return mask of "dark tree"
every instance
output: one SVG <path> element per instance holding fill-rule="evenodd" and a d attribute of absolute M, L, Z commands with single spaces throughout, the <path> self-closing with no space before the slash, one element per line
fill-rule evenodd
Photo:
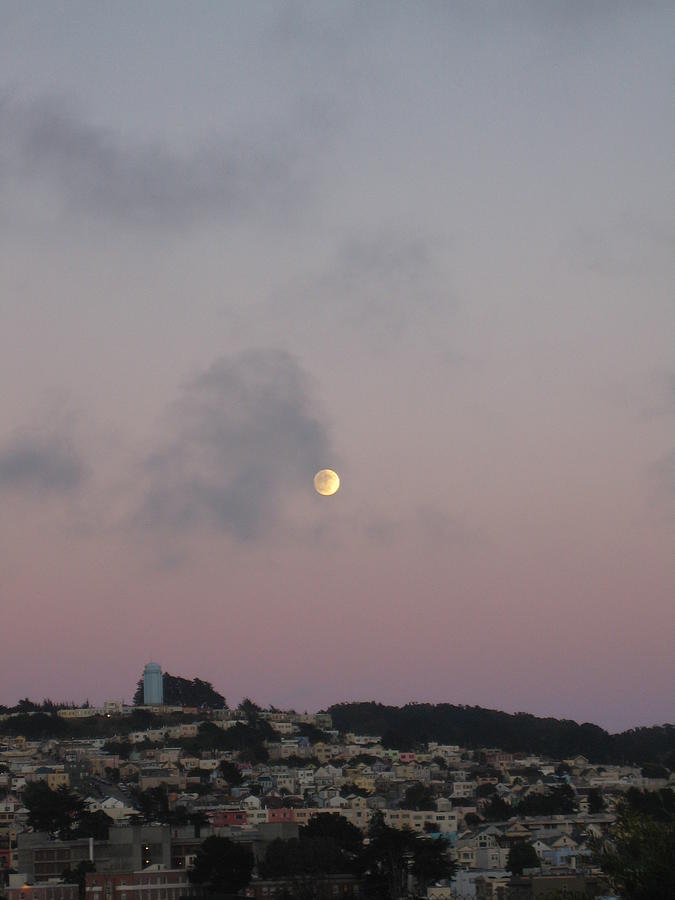
<path fill-rule="evenodd" d="M 588 807 L 589 813 L 594 814 L 600 813 L 604 810 L 605 805 L 601 791 L 597 788 L 590 788 L 588 792 Z"/>
<path fill-rule="evenodd" d="M 636 788 L 630 787 L 625 796 L 625 801 L 629 809 L 635 812 L 662 822 L 671 822 L 675 817 L 675 793 L 670 787 L 656 791 L 641 791 Z"/>
<path fill-rule="evenodd" d="M 427 886 L 439 880 L 451 878 L 455 871 L 456 867 L 449 859 L 446 846 L 441 839 L 423 839 L 417 838 L 413 848 L 413 857 L 412 872 L 422 895 L 426 896 Z"/>
<path fill-rule="evenodd" d="M 231 786 L 238 786 L 243 782 L 243 778 L 239 769 L 236 765 L 223 759 L 219 764 L 219 769 L 222 776 L 227 783 Z"/>
<path fill-rule="evenodd" d="M 551 718 L 540 718 L 524 713 L 511 714 L 477 707 L 442 704 L 409 704 L 399 708 L 372 702 L 338 704 L 329 708 L 335 727 L 340 731 L 381 735 L 384 746 L 400 749 L 413 749 L 425 734 L 430 740 L 470 747 L 498 746 L 509 752 L 526 751 L 561 759 L 581 754 L 595 763 L 610 762 L 643 764 L 651 761 L 671 768 L 675 766 L 675 726 L 667 725 L 634 729 L 614 736 L 595 725 Z"/>
<path fill-rule="evenodd" d="M 91 837 L 97 840 L 107 840 L 109 835 L 109 829 L 112 824 L 112 820 L 102 809 L 95 812 L 89 812 L 85 811 L 80 814 L 76 835 L 78 837 Z"/>
<path fill-rule="evenodd" d="M 650 763 L 646 763 L 642 768 L 641 773 L 644 778 L 657 779 L 663 779 L 668 780 L 670 773 L 669 769 L 661 765 Z"/>
<path fill-rule="evenodd" d="M 261 710 L 260 706 L 247 697 L 242 700 L 237 708 L 239 712 L 243 713 L 250 725 L 254 725 L 258 721 Z"/>
<path fill-rule="evenodd" d="M 618 816 L 609 838 L 600 849 L 599 856 L 600 865 L 612 884 L 613 889 L 631 900 L 662 900 L 667 897 L 675 897 L 675 819 L 660 820 L 632 809 L 627 802 L 620 808 Z"/>
<path fill-rule="evenodd" d="M 133 799 L 144 821 L 148 822 L 154 822 L 169 823 L 170 819 L 170 813 L 167 789 L 165 785 L 161 785 L 144 791 L 138 790 L 134 790 L 133 795 Z"/>
<path fill-rule="evenodd" d="M 62 840 L 69 839 L 72 835 L 78 820 L 84 811 L 84 806 L 81 800 L 65 786 L 52 791 L 43 781 L 26 784 L 23 797 L 23 802 L 29 813 L 28 822 L 37 831 L 45 831 L 51 833 L 58 833 Z"/>
<path fill-rule="evenodd" d="M 65 869 L 62 874 L 63 878 L 66 883 L 78 885 L 78 896 L 83 900 L 86 894 L 86 874 L 92 872 L 96 871 L 96 867 L 94 863 L 88 860 L 82 860 L 72 869 Z"/>
<path fill-rule="evenodd" d="M 246 887 L 250 881 L 254 863 L 253 855 L 249 849 L 227 838 L 212 835 L 206 839 L 200 847 L 196 856 L 194 866 L 189 875 L 191 881 L 202 886 L 209 893 L 236 893 Z"/>
<path fill-rule="evenodd" d="M 243 761 L 255 765 L 269 761 L 269 753 L 263 744 L 257 743 L 244 748 L 240 751 L 239 758 Z"/>
<path fill-rule="evenodd" d="M 387 826 L 381 813 L 377 813 L 371 821 L 368 834 L 369 843 L 363 855 L 363 863 L 366 874 L 366 888 L 368 896 L 377 900 L 395 900 L 408 894 L 408 875 L 414 876 L 423 892 L 428 883 L 443 877 L 451 877 L 455 867 L 448 857 L 445 844 L 438 840 L 415 835 L 412 831 L 395 829 Z"/>
<path fill-rule="evenodd" d="M 264 877 L 279 877 L 303 880 L 329 874 L 350 872 L 354 870 L 353 861 L 332 838 L 306 836 L 301 839 L 294 838 L 286 841 L 278 839 L 270 843 L 261 867 L 261 872 Z"/>
<path fill-rule="evenodd" d="M 319 838 L 332 840 L 343 850 L 353 854 L 360 852 L 363 846 L 363 836 L 360 830 L 341 815 L 326 813 L 320 813 L 311 817 L 307 825 L 300 829 L 300 839 L 304 840 L 308 838 Z"/>
<path fill-rule="evenodd" d="M 489 821 L 506 821 L 515 813 L 509 803 L 495 794 L 483 808 L 482 813 L 485 819 Z"/>
<path fill-rule="evenodd" d="M 507 860 L 506 869 L 515 875 L 522 875 L 525 868 L 534 868 L 540 866 L 540 861 L 532 844 L 525 842 L 518 842 L 513 845 L 509 852 Z"/>
<path fill-rule="evenodd" d="M 436 809 L 436 805 L 433 791 L 428 787 L 419 782 L 415 782 L 406 790 L 403 801 L 403 808 L 408 809 L 432 811 Z"/>
<path fill-rule="evenodd" d="M 476 790 L 476 796 L 479 798 L 484 798 L 489 797 L 495 794 L 495 786 L 490 783 L 484 783 L 479 785 Z"/>
<path fill-rule="evenodd" d="M 550 790 L 543 794 L 531 794 L 519 802 L 517 809 L 519 815 L 545 815 L 568 814 L 575 812 L 577 808 L 577 804 L 573 790 L 568 784 Z"/>
<path fill-rule="evenodd" d="M 225 698 L 215 690 L 210 682 L 196 678 L 191 680 L 163 672 L 163 695 L 165 704 L 187 707 L 227 708 L 227 704 Z M 133 700 L 133 705 L 142 705 L 144 701 L 144 692 L 143 677 L 138 681 Z"/>
<path fill-rule="evenodd" d="M 194 827 L 195 837 L 199 837 L 201 832 L 201 828 L 209 825 L 209 820 L 205 813 L 201 811 L 197 811 L 188 815 L 188 822 Z"/>
<path fill-rule="evenodd" d="M 125 760 L 128 760 L 133 748 L 131 744 L 127 741 L 118 741 L 110 740 L 105 743 L 103 747 L 103 751 L 112 755 L 116 755 Z"/>

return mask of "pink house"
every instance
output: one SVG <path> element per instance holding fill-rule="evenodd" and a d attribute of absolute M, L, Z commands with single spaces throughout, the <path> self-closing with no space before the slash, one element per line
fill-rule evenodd
<path fill-rule="evenodd" d="M 276 808 L 278 809 L 268 808 L 268 823 L 282 823 L 295 822 L 295 810 L 290 808 L 283 808 Z"/>
<path fill-rule="evenodd" d="M 214 827 L 237 826 L 245 826 L 248 821 L 248 815 L 245 810 L 237 809 L 222 809 L 213 811 L 210 815 L 211 822 Z"/>

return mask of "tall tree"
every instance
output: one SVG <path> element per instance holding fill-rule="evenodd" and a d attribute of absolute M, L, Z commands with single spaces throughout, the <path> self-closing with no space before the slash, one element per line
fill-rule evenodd
<path fill-rule="evenodd" d="M 202 886 L 209 894 L 226 893 L 237 893 L 249 884 L 254 864 L 253 855 L 249 849 L 225 837 L 211 836 L 202 843 L 196 855 L 194 866 L 189 875 L 191 882 Z"/>
<path fill-rule="evenodd" d="M 630 807 L 626 802 L 621 808 L 609 837 L 599 848 L 599 859 L 602 869 L 609 878 L 614 890 L 630 900 L 662 900 L 667 897 L 675 897 L 675 818 L 663 816 L 659 819 Z"/>
<path fill-rule="evenodd" d="M 436 811 L 436 805 L 433 792 L 428 786 L 419 782 L 415 782 L 406 789 L 402 804 L 403 808 L 417 810 Z"/>
<path fill-rule="evenodd" d="M 37 831 L 45 831 L 53 834 L 57 832 L 61 839 L 70 839 L 78 821 L 84 810 L 84 805 L 78 796 L 71 792 L 69 788 L 64 786 L 52 791 L 45 782 L 28 783 L 24 789 L 23 802 L 28 811 L 28 822 Z"/>
<path fill-rule="evenodd" d="M 528 842 L 518 842 L 513 844 L 509 852 L 506 865 L 506 869 L 515 875 L 522 875 L 525 868 L 535 868 L 541 865 L 539 858 L 532 844 Z"/>
<path fill-rule="evenodd" d="M 369 842 L 363 856 L 363 863 L 366 874 L 366 894 L 374 900 L 395 900 L 407 895 L 409 878 L 414 878 L 424 893 L 428 883 L 443 877 L 451 877 L 455 868 L 448 855 L 446 847 L 442 841 L 417 835 L 409 830 L 399 830 L 387 826 L 381 813 L 377 813 L 371 821 L 368 834 Z"/>

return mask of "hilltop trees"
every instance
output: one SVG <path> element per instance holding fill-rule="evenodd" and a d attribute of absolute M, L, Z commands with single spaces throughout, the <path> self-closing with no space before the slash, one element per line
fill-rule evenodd
<path fill-rule="evenodd" d="M 675 726 L 668 724 L 646 728 L 638 728 L 612 735 L 596 725 L 552 718 L 541 718 L 525 713 L 512 714 L 478 707 L 444 704 L 411 703 L 399 708 L 374 702 L 339 703 L 328 709 L 335 727 L 341 731 L 382 736 L 382 746 L 412 751 L 428 740 L 470 747 L 500 747 L 507 751 L 526 751 L 559 759 L 570 758 L 580 754 L 595 762 L 633 763 L 638 764 L 654 763 L 671 768 L 675 765 Z"/>
<path fill-rule="evenodd" d="M 210 682 L 195 678 L 191 680 L 163 672 L 163 687 L 164 703 L 170 705 L 192 707 L 205 707 L 219 709 L 228 707 L 225 698 L 215 690 Z M 138 681 L 133 700 L 133 705 L 143 705 L 144 693 L 143 677 Z"/>

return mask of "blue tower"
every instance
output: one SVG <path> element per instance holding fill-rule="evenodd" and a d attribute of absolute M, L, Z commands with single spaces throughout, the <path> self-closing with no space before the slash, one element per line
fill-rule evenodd
<path fill-rule="evenodd" d="M 150 662 L 145 666 L 143 679 L 144 689 L 144 705 L 163 705 L 163 680 L 161 666 L 155 662 Z"/>

